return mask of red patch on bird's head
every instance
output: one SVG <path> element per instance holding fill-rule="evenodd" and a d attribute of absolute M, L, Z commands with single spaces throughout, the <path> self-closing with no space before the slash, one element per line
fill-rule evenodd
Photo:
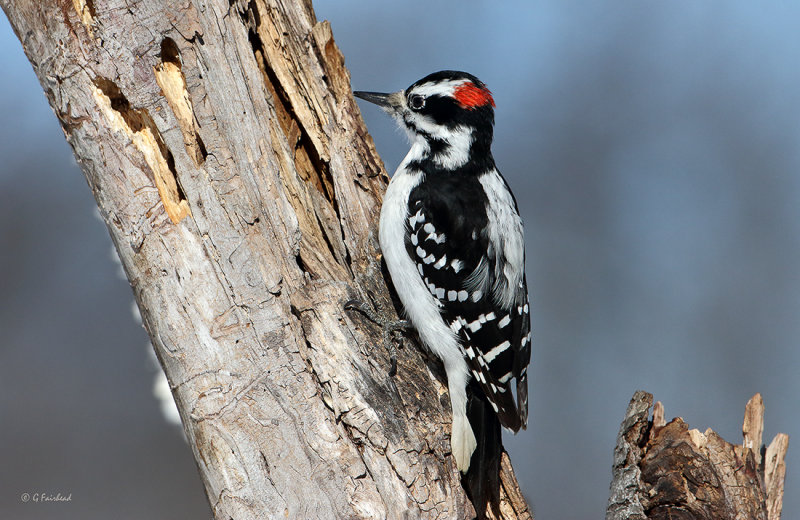
<path fill-rule="evenodd" d="M 493 108 L 495 104 L 490 91 L 487 88 L 479 86 L 469 80 L 454 89 L 453 96 L 463 108 L 472 109 L 490 104 Z"/>

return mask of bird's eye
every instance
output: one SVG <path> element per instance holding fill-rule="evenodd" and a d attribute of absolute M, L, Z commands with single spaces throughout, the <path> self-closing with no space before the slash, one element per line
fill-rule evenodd
<path fill-rule="evenodd" d="M 425 105 L 425 99 L 422 95 L 413 94 L 408 99 L 408 103 L 409 107 L 413 110 L 418 110 L 422 109 Z"/>

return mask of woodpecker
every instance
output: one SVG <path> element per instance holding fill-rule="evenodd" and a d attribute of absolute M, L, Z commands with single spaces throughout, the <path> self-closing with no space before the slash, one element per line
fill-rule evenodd
<path fill-rule="evenodd" d="M 530 360 L 531 342 L 528 294 L 525 273 L 523 226 L 514 196 L 496 167 L 491 151 L 495 102 L 486 85 L 473 75 L 456 71 L 441 71 L 426 76 L 402 91 L 389 93 L 355 91 L 354 95 L 379 106 L 406 130 L 412 146 L 391 179 L 384 198 L 380 218 L 379 241 L 388 271 L 406 314 L 423 344 L 444 363 L 453 415 L 450 447 L 459 471 L 467 473 L 474 450 L 481 447 L 473 429 L 486 425 L 470 425 L 472 396 L 491 406 L 489 421 L 499 422 L 495 435 L 483 436 L 499 446 L 489 446 L 489 450 L 501 449 L 499 424 L 515 433 L 527 425 L 528 396 L 526 371 Z"/>

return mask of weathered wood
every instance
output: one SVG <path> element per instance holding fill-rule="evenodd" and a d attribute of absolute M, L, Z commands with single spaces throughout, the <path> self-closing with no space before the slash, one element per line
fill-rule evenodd
<path fill-rule="evenodd" d="M 317 22 L 309 0 L 201 0 L 129 2 L 118 0 L 0 0 L 81 165 L 122 261 L 158 357 L 165 369 L 216 518 L 469 518 L 473 513 L 449 453 L 449 406 L 442 374 L 416 347 L 399 350 L 398 377 L 389 379 L 387 354 L 380 346 L 380 331 L 368 321 L 342 311 L 342 303 L 355 297 L 391 313 L 394 309 L 381 272 L 374 224 L 387 178 L 351 94 L 349 77 L 327 22 Z M 506 457 L 502 482 L 506 518 L 530 518 Z"/>
<path fill-rule="evenodd" d="M 663 406 L 654 408 L 653 421 L 647 419 L 653 395 L 638 391 L 631 401 L 621 427 L 615 452 L 611 493 L 606 520 L 640 519 L 655 520 L 667 519 L 750 520 L 779 520 L 785 471 L 784 459 L 788 443 L 788 436 L 780 433 L 766 451 L 765 461 L 761 461 L 764 405 L 760 395 L 756 394 L 747 404 L 743 426 L 744 440 L 743 445 L 731 445 L 710 429 L 703 433 L 691 429 L 680 417 L 664 424 Z"/>
<path fill-rule="evenodd" d="M 487 508 L 487 514 L 490 519 L 508 519 L 533 520 L 533 515 L 523 495 L 515 476 L 507 453 L 503 452 L 501 460 L 500 480 L 501 480 L 499 511 L 501 516 L 495 516 L 493 508 Z"/>
<path fill-rule="evenodd" d="M 766 489 L 766 503 L 768 520 L 780 520 L 781 516 L 785 476 L 786 469 L 785 462 L 785 458 L 788 448 L 789 436 L 783 433 L 778 433 L 770 444 L 766 449 L 764 473 L 764 478 Z"/>
<path fill-rule="evenodd" d="M 647 520 L 641 500 L 643 493 L 643 488 L 639 464 L 643 456 L 643 449 L 649 428 L 648 417 L 649 409 L 652 403 L 652 395 L 640 391 L 635 394 L 629 404 L 617 437 L 617 442 L 614 452 L 612 468 L 612 480 L 610 490 L 609 503 L 606 516 L 606 520 Z"/>
<path fill-rule="evenodd" d="M 754 457 L 756 464 L 761 464 L 761 450 L 763 429 L 764 407 L 763 400 L 760 394 L 756 394 L 750 399 L 746 405 L 743 426 L 743 447 L 750 450 Z"/>

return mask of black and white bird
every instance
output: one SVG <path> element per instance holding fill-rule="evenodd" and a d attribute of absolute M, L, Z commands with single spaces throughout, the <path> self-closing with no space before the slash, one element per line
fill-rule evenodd
<path fill-rule="evenodd" d="M 391 279 L 408 317 L 424 345 L 442 360 L 447 377 L 453 416 L 451 446 L 457 467 L 466 474 L 479 441 L 469 420 L 468 403 L 475 396 L 491 407 L 489 420 L 497 424 L 491 442 L 500 443 L 500 425 L 514 432 L 527 426 L 528 395 L 526 374 L 531 350 L 529 307 L 526 282 L 523 226 L 514 196 L 496 167 L 491 151 L 495 102 L 485 84 L 469 73 L 443 70 L 424 77 L 406 89 L 395 93 L 355 92 L 356 96 L 382 107 L 408 132 L 412 147 L 393 176 L 385 194 L 380 219 L 379 241 Z"/>

